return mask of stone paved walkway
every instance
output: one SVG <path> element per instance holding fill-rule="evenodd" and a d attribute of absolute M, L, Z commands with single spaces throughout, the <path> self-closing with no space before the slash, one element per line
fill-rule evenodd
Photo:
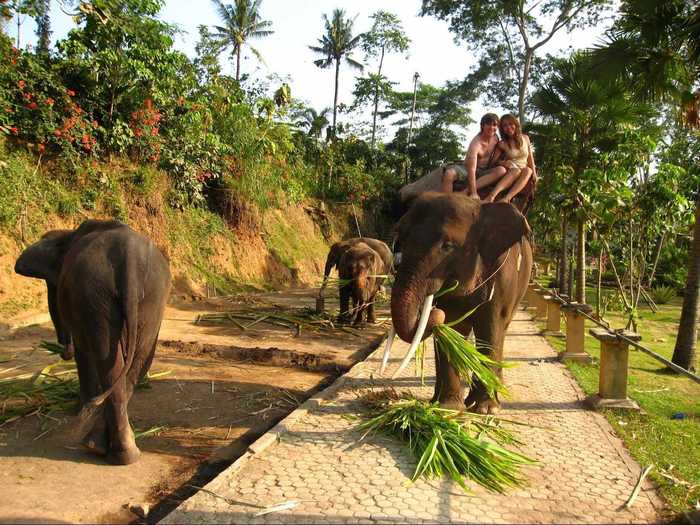
<path fill-rule="evenodd" d="M 253 446 L 251 450 L 205 488 L 165 518 L 164 523 L 430 523 L 464 522 L 473 523 L 648 523 L 662 521 L 663 504 L 649 484 L 645 484 L 631 509 L 621 509 L 637 480 L 641 468 L 630 457 L 606 420 L 600 415 L 582 408 L 583 393 L 563 365 L 555 361 L 555 353 L 525 313 L 519 311 L 506 339 L 506 358 L 518 365 L 505 370 L 505 381 L 512 395 L 503 405 L 502 416 L 532 425 L 516 429 L 525 446 L 521 450 L 541 463 L 526 470 L 530 485 L 503 495 L 493 494 L 475 485 L 470 496 L 449 480 L 408 482 L 417 462 L 400 443 L 378 435 L 358 443 L 359 433 L 353 429 L 355 423 L 342 416 L 359 412 L 356 390 L 369 384 L 380 362 L 383 346 L 319 396 L 311 399 Z M 426 386 L 421 386 L 412 369 L 396 380 L 374 380 L 374 385 L 409 389 L 419 398 L 427 399 L 432 395 L 433 362 L 426 362 Z M 262 508 L 292 500 L 301 501 L 294 508 L 255 517 Z M 407 347 L 396 343 L 388 377 Z"/>

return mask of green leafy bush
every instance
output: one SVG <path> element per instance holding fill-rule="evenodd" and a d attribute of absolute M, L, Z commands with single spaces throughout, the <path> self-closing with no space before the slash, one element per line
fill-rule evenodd
<path fill-rule="evenodd" d="M 673 287 L 669 286 L 662 286 L 664 285 L 655 287 L 651 290 L 651 296 L 655 303 L 660 304 L 666 304 L 670 302 L 676 295 L 676 291 Z"/>

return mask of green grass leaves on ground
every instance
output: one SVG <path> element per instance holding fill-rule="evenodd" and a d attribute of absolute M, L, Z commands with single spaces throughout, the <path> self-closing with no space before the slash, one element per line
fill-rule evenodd
<path fill-rule="evenodd" d="M 371 410 L 369 418 L 359 426 L 366 433 L 377 431 L 398 438 L 406 443 L 418 462 L 412 480 L 423 476 L 430 479 L 448 475 L 468 493 L 467 481 L 471 480 L 494 492 L 503 493 L 509 488 L 521 486 L 527 481 L 520 471 L 522 466 L 533 465 L 535 461 L 519 453 L 508 450 L 503 446 L 520 444 L 515 436 L 496 418 L 440 408 L 437 404 L 426 403 L 407 396 L 399 396 L 394 390 L 385 390 L 377 393 L 371 392 L 362 399 Z"/>

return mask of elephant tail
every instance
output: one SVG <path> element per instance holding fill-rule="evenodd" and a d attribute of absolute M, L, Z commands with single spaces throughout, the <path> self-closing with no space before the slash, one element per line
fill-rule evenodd
<path fill-rule="evenodd" d="M 148 276 L 150 268 L 150 250 L 153 246 L 149 246 L 149 253 L 146 259 L 146 270 L 143 282 L 139 279 L 140 271 L 138 267 L 138 258 L 134 256 L 126 257 L 124 272 L 121 280 L 123 323 L 120 340 L 124 365 L 118 376 L 104 392 L 85 403 L 78 414 L 75 433 L 80 440 L 90 431 L 99 412 L 100 407 L 126 376 L 131 368 L 135 355 L 138 335 L 139 302 L 145 294 L 145 284 L 148 280 Z M 132 249 L 138 254 L 137 247 L 131 245 L 127 250 Z"/>

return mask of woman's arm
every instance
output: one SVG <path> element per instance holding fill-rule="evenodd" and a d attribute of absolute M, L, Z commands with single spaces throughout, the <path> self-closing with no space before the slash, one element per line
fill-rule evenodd
<path fill-rule="evenodd" d="M 527 135 L 523 135 L 523 137 L 527 142 L 528 152 L 527 165 L 532 169 L 532 174 L 533 182 L 537 182 L 537 171 L 535 165 L 534 158 L 532 150 L 532 146 L 529 138 Z"/>
<path fill-rule="evenodd" d="M 505 164 L 500 160 L 504 157 L 504 152 L 501 146 L 501 141 L 495 147 L 488 166 L 489 168 L 492 167 L 501 165 Z"/>

